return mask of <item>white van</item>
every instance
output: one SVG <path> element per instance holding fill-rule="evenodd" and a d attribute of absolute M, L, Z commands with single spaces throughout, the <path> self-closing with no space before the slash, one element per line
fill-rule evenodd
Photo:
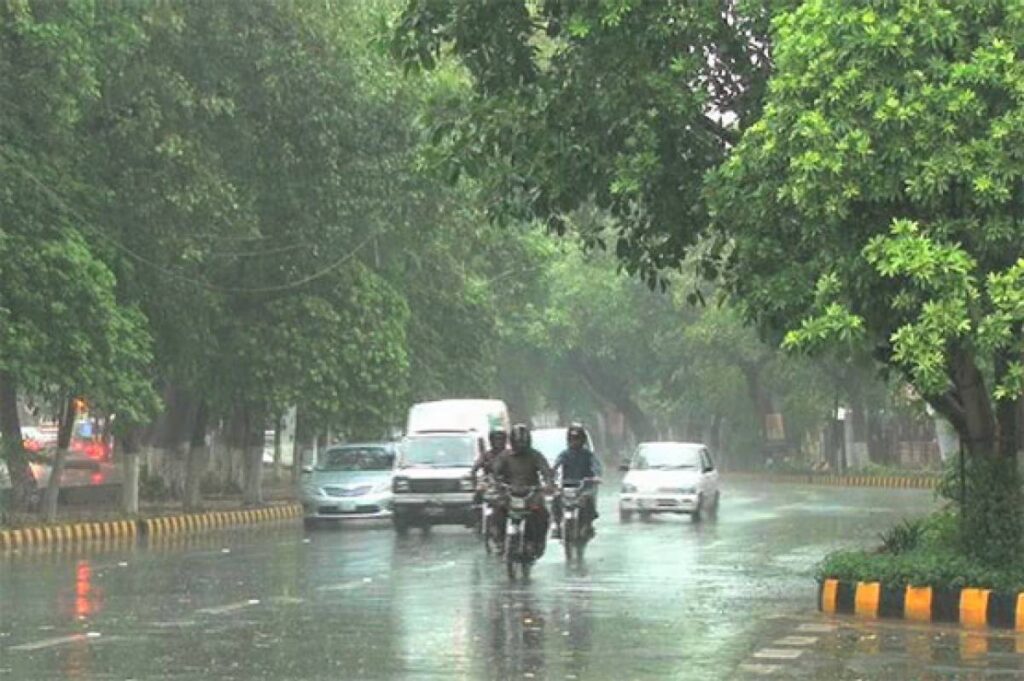
<path fill-rule="evenodd" d="M 507 407 L 503 401 L 460 399 L 418 403 L 409 410 L 406 435 L 399 445 L 392 485 L 393 497 L 393 525 L 400 533 L 412 526 L 424 527 L 441 524 L 461 524 L 470 527 L 477 520 L 473 508 L 474 485 L 471 476 L 472 465 L 487 447 L 487 435 L 495 427 L 510 428 Z"/>
<path fill-rule="evenodd" d="M 479 436 L 485 438 L 492 428 L 501 427 L 508 431 L 510 424 L 507 406 L 503 401 L 491 399 L 448 399 L 415 404 L 410 408 L 407 421 L 406 434 L 445 431 L 476 431 Z"/>

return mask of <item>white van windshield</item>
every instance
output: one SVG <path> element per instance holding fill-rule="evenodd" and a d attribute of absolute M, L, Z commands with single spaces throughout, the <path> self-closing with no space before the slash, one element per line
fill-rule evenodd
<path fill-rule="evenodd" d="M 631 467 L 638 470 L 655 469 L 698 469 L 700 460 L 700 446 L 672 443 L 646 443 L 640 445 Z"/>
<path fill-rule="evenodd" d="M 442 467 L 459 466 L 472 467 L 476 456 L 475 439 L 471 436 L 455 436 L 448 435 L 407 438 L 403 441 L 401 463 L 406 466 L 433 466 Z"/>

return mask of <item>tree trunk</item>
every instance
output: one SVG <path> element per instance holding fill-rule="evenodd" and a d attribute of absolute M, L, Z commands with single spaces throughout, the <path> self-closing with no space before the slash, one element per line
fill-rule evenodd
<path fill-rule="evenodd" d="M 122 444 L 121 449 L 122 464 L 124 472 L 124 480 L 122 492 L 122 512 L 131 515 L 137 515 L 139 511 L 139 448 L 140 433 L 133 429 L 126 433 L 120 440 Z"/>
<path fill-rule="evenodd" d="M 953 378 L 956 394 L 942 406 L 954 413 L 952 420 L 961 436 L 961 442 L 968 455 L 963 465 L 966 473 L 960 503 L 962 540 L 965 550 L 980 561 L 995 566 L 1015 564 L 1021 556 L 1024 533 L 1024 517 L 1019 475 L 1016 465 L 1016 410 L 1012 401 L 1000 405 L 994 409 L 982 374 L 972 357 L 960 351 L 953 356 Z M 1007 365 L 997 355 L 995 365 L 995 381 L 1000 382 Z"/>
<path fill-rule="evenodd" d="M 57 517 L 60 485 L 73 431 L 76 414 L 75 402 L 73 396 L 65 399 L 59 425 L 57 449 L 52 465 L 43 505 L 45 522 L 54 522 Z"/>
<path fill-rule="evenodd" d="M 278 483 L 281 480 L 282 474 L 282 416 L 278 416 L 275 420 L 273 448 L 273 480 Z"/>
<path fill-rule="evenodd" d="M 634 400 L 623 385 L 607 375 L 599 368 L 574 355 L 570 355 L 570 362 L 579 372 L 586 383 L 597 396 L 615 406 L 624 416 L 635 438 L 640 441 L 648 441 L 656 438 L 657 432 L 652 421 Z"/>
<path fill-rule="evenodd" d="M 301 428 L 300 415 L 297 409 L 296 410 L 293 427 L 293 445 L 291 475 L 293 485 L 297 484 L 301 475 L 301 470 L 304 464 L 302 454 L 302 437 L 303 433 Z"/>
<path fill-rule="evenodd" d="M 30 467 L 28 458 L 24 449 L 17 403 L 17 385 L 12 375 L 8 372 L 0 372 L 0 439 L 3 457 L 6 462 L 12 485 L 10 505 L 12 512 L 26 512 L 31 508 L 36 487 L 36 483 Z"/>
<path fill-rule="evenodd" d="M 201 483 L 207 460 L 207 452 L 206 441 L 208 426 L 208 408 L 205 400 L 200 400 L 194 421 L 186 461 L 185 480 L 183 494 L 183 507 L 185 511 L 194 511 L 199 509 L 201 505 Z"/>
<path fill-rule="evenodd" d="M 258 506 L 263 504 L 262 487 L 262 463 L 263 445 L 262 428 L 259 428 L 259 438 L 256 437 L 257 427 L 262 425 L 262 420 L 254 419 L 250 409 L 246 408 L 244 412 L 243 422 L 245 427 L 244 444 L 244 477 L 243 502 L 245 506 Z"/>
<path fill-rule="evenodd" d="M 775 413 L 771 396 L 764 387 L 761 375 L 761 364 L 741 363 L 739 367 L 744 376 L 749 396 L 758 416 L 758 430 L 762 462 L 770 455 L 775 453 L 768 430 L 768 422 L 769 416 Z"/>

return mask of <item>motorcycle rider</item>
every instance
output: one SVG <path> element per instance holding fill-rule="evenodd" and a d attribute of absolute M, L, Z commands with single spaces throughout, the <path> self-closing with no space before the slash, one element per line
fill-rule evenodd
<path fill-rule="evenodd" d="M 490 448 L 481 455 L 474 464 L 471 471 L 471 475 L 475 479 L 478 472 L 482 472 L 485 477 L 493 474 L 493 467 L 499 457 L 508 450 L 508 433 L 500 426 L 492 429 L 489 433 L 488 437 Z"/>
<path fill-rule="evenodd" d="M 508 434 L 503 427 L 498 426 L 491 429 L 488 436 L 490 448 L 483 452 L 474 464 L 471 470 L 471 476 L 475 484 L 474 505 L 478 506 L 484 502 L 484 497 L 489 480 L 493 475 L 493 468 L 498 458 L 508 450 Z M 504 524 L 500 523 L 496 526 L 498 535 L 495 539 L 499 542 L 503 540 Z M 477 484 L 478 473 L 482 473 L 482 480 Z"/>
<path fill-rule="evenodd" d="M 553 467 L 555 471 L 561 469 L 561 486 L 577 486 L 582 484 L 585 479 L 601 477 L 602 469 L 600 461 L 586 445 L 587 439 L 585 430 L 582 424 L 573 422 L 567 430 L 567 449 L 560 453 Z M 582 514 L 581 520 L 591 529 L 591 536 L 596 534 L 593 523 L 599 516 L 596 507 L 596 493 L 591 493 L 583 497 Z M 555 523 L 552 538 L 561 539 L 563 509 L 560 496 L 556 495 L 553 504 L 553 510 Z"/>
<path fill-rule="evenodd" d="M 499 456 L 492 471 L 496 480 L 514 489 L 525 489 L 544 485 L 546 490 L 553 490 L 554 474 L 543 454 L 532 448 L 529 428 L 520 422 L 512 427 L 509 438 L 512 449 Z M 537 548 L 537 558 L 543 555 L 546 544 L 546 538 L 550 520 L 542 490 L 531 501 L 531 507 L 538 509 L 528 517 L 526 532 L 527 537 Z M 499 527 L 504 527 L 507 515 L 504 507 L 495 510 Z"/>

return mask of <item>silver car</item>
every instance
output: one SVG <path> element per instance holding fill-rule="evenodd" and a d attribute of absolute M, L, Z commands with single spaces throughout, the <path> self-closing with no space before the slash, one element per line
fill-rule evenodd
<path fill-rule="evenodd" d="M 365 443 L 332 446 L 320 455 L 316 467 L 304 467 L 300 485 L 301 498 L 306 524 L 311 525 L 322 520 L 337 520 L 349 518 L 361 518 L 366 519 L 390 517 L 392 508 L 391 478 L 395 455 L 394 446 L 390 443 Z"/>

